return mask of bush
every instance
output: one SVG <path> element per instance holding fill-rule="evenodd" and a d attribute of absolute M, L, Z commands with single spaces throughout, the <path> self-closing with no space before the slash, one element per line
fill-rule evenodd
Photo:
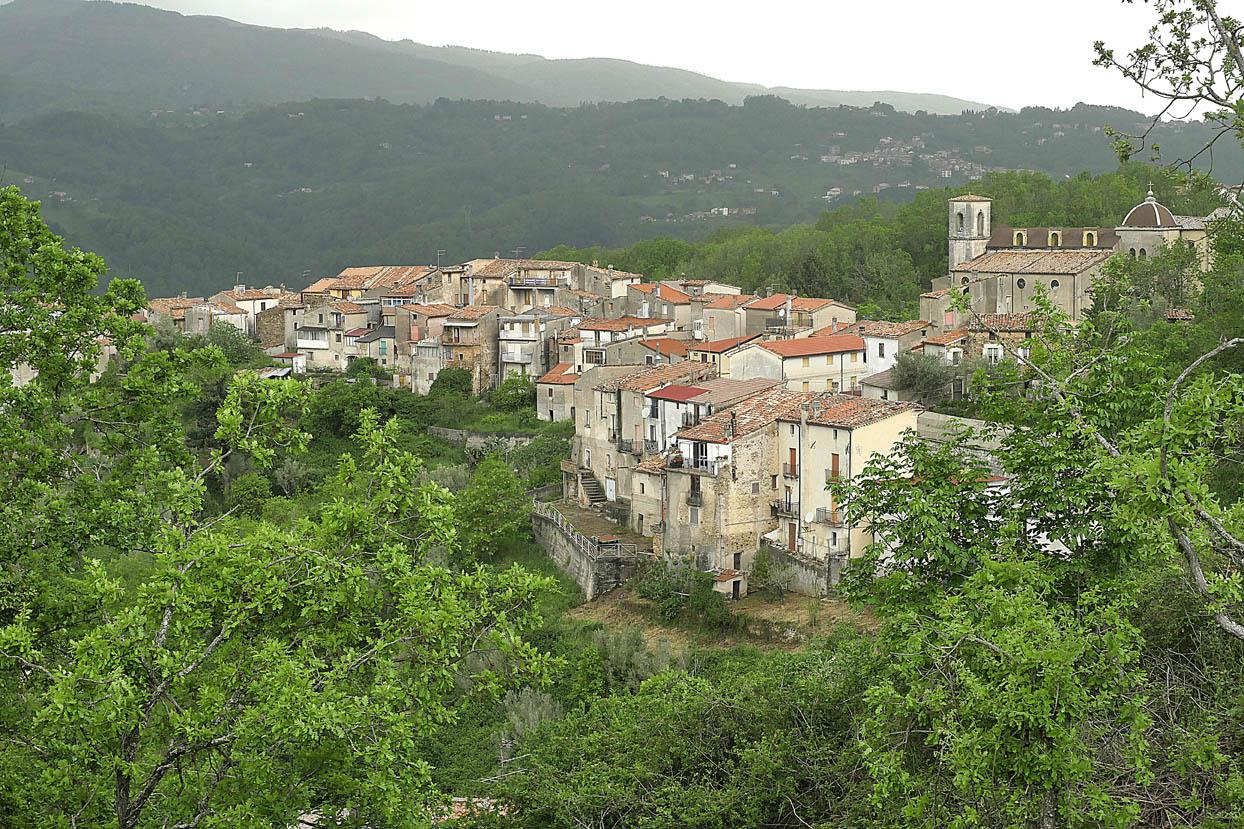
<path fill-rule="evenodd" d="M 491 392 L 489 399 L 491 404 L 500 411 L 507 412 L 518 412 L 525 409 L 532 409 L 535 404 L 536 389 L 534 383 L 526 377 L 514 375 L 506 378 L 499 387 Z"/>
<path fill-rule="evenodd" d="M 233 480 L 228 489 L 228 499 L 229 505 L 239 517 L 256 518 L 262 514 L 266 500 L 272 496 L 271 485 L 267 477 L 259 473 L 251 472 L 242 475 Z"/>
<path fill-rule="evenodd" d="M 663 620 L 682 624 L 707 631 L 722 632 L 737 626 L 737 621 L 727 606 L 725 597 L 713 589 L 714 581 L 711 574 L 682 567 L 663 566 L 650 569 L 641 577 L 636 588 L 640 596 L 653 602 Z"/>
<path fill-rule="evenodd" d="M 458 368 L 445 368 L 438 373 L 429 390 L 429 396 L 455 395 L 465 397 L 471 397 L 473 390 L 472 378 L 469 370 Z"/>

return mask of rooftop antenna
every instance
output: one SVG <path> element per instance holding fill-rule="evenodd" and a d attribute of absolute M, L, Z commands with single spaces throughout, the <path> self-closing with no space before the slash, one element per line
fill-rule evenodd
<path fill-rule="evenodd" d="M 442 256 L 446 255 L 446 250 L 442 249 L 438 249 L 436 252 L 437 262 L 437 269 L 439 270 L 441 268 L 441 264 Z"/>
<path fill-rule="evenodd" d="M 521 258 L 521 254 L 526 250 L 524 246 L 518 246 L 512 250 L 514 255 L 515 259 Z"/>

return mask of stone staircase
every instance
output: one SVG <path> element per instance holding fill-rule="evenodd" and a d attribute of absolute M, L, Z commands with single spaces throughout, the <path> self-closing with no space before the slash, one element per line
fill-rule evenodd
<path fill-rule="evenodd" d="M 580 469 L 579 476 L 582 490 L 587 497 L 591 505 L 594 506 L 605 502 L 606 498 L 603 489 L 590 470 L 584 469 Z"/>

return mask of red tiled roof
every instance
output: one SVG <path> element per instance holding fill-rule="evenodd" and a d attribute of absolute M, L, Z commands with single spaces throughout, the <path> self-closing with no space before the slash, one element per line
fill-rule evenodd
<path fill-rule="evenodd" d="M 847 326 L 845 332 L 855 333 L 861 336 L 868 336 L 892 338 L 897 338 L 933 327 L 931 322 L 920 320 L 914 320 L 903 322 L 896 322 L 877 320 L 862 320 Z"/>
<path fill-rule="evenodd" d="M 924 344 L 945 346 L 961 340 L 967 336 L 967 329 L 963 328 L 959 328 L 933 336 L 924 338 Z"/>
<path fill-rule="evenodd" d="M 815 311 L 830 305 L 837 305 L 844 308 L 849 307 L 842 303 L 834 300 L 821 298 L 790 296 L 792 309 L 802 311 Z M 750 309 L 765 310 L 777 310 L 785 307 L 789 294 L 776 293 L 770 296 L 758 299 L 746 306 Z"/>
<path fill-rule="evenodd" d="M 854 334 L 836 334 L 827 336 L 819 336 L 763 342 L 760 346 L 784 358 L 800 357 L 856 351 L 862 351 L 866 348 L 862 338 Z"/>
<path fill-rule="evenodd" d="M 691 350 L 712 353 L 722 353 L 761 337 L 763 335 L 759 334 L 755 334 L 717 340 L 700 343 L 692 347 Z"/>
<path fill-rule="evenodd" d="M 939 289 L 941 290 L 932 291 L 921 294 L 921 298 L 926 298 L 931 299 L 940 298 L 947 295 L 949 293 L 949 289 Z"/>
<path fill-rule="evenodd" d="M 918 405 L 908 402 L 896 402 L 844 394 L 824 393 L 813 397 L 808 403 L 807 420 L 812 424 L 848 429 L 858 428 L 876 423 L 898 414 L 921 409 Z M 802 419 L 803 411 L 788 412 L 778 419 L 785 421 L 797 421 Z"/>
<path fill-rule="evenodd" d="M 646 396 L 650 398 L 675 402 L 684 402 L 705 393 L 706 389 L 693 386 L 672 384 L 654 391 L 648 392 Z"/>
<path fill-rule="evenodd" d="M 640 340 L 640 345 L 666 356 L 686 357 L 688 353 L 688 344 L 685 340 L 681 340 L 665 337 L 657 337 Z"/>
<path fill-rule="evenodd" d="M 1112 255 L 1112 251 L 1088 249 L 1008 249 L 990 251 L 971 260 L 956 265 L 953 270 L 957 272 L 1056 275 L 1071 275 L 1081 273 L 1105 261 Z"/>
<path fill-rule="evenodd" d="M 814 394 L 791 391 L 784 386 L 775 386 L 726 410 L 718 412 L 699 423 L 677 433 L 681 439 L 718 443 L 728 443 L 752 433 L 774 422 L 789 411 L 798 411 L 799 404 L 811 398 Z"/>
<path fill-rule="evenodd" d="M 346 300 L 342 300 L 331 304 L 331 308 L 336 311 L 345 314 L 351 314 L 365 312 L 365 308 L 353 302 Z"/>
<path fill-rule="evenodd" d="M 616 377 L 597 386 L 597 390 L 608 391 L 625 390 L 643 392 L 679 381 L 698 379 L 712 375 L 716 370 L 712 365 L 693 361 L 684 360 L 673 364 L 664 364 L 642 368 L 631 374 Z"/>
<path fill-rule="evenodd" d="M 984 331 L 991 330 L 1014 333 L 1019 332 L 1032 332 L 1036 327 L 1032 315 L 1025 313 L 1012 313 L 1008 314 L 982 314 L 977 318 L 973 318 L 968 324 L 968 331 Z"/>
<path fill-rule="evenodd" d="M 302 293 L 323 293 L 335 286 L 338 281 L 336 277 L 325 277 L 314 282 L 303 289 Z"/>
<path fill-rule="evenodd" d="M 580 263 L 551 260 L 508 259 L 495 258 L 473 271 L 471 275 L 486 278 L 501 278 L 516 270 L 570 270 L 582 264 Z"/>
<path fill-rule="evenodd" d="M 559 363 L 548 372 L 537 379 L 536 383 L 543 384 L 566 385 L 572 384 L 578 380 L 580 375 L 569 372 L 573 365 L 570 363 Z"/>
<path fill-rule="evenodd" d="M 713 295 L 715 298 L 704 306 L 706 309 L 723 310 L 732 310 L 745 305 L 758 299 L 756 295 L 746 294 L 735 295 L 727 294 Z M 707 298 L 711 294 L 704 294 L 703 296 Z"/>
<path fill-rule="evenodd" d="M 691 295 L 661 283 L 648 283 L 630 286 L 634 289 L 646 294 L 653 294 L 664 301 L 671 302 L 677 304 L 684 304 L 691 301 Z"/>
<path fill-rule="evenodd" d="M 434 318 L 446 317 L 456 313 L 458 309 L 454 306 L 440 303 L 423 304 L 413 303 L 409 303 L 398 306 L 402 308 L 425 317 Z"/>
<path fill-rule="evenodd" d="M 499 310 L 496 306 L 484 305 L 471 305 L 455 309 L 454 313 L 450 315 L 450 319 L 455 320 L 479 320 L 491 313 Z"/>

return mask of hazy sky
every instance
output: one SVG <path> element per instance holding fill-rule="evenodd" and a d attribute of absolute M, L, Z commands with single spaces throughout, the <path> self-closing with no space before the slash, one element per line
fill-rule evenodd
<path fill-rule="evenodd" d="M 960 0 L 875 0 L 855 3 L 838 0 L 772 0 L 763 4 L 733 0 L 630 0 L 625 3 L 601 3 L 588 0 L 237 0 L 151 0 L 147 4 L 189 13 L 215 14 L 262 25 L 364 30 L 388 39 L 409 39 L 432 45 L 454 44 L 507 52 L 531 52 L 550 57 L 610 57 L 689 69 L 728 80 L 810 88 L 892 90 L 940 93 L 1012 108 L 1028 105 L 1069 106 L 1077 102 L 1121 105 L 1151 113 L 1159 108 L 1110 71 L 1091 66 L 1093 40 L 1104 39 L 1120 52 L 1144 42 L 1154 11 L 1145 3 L 1125 4 L 1119 0 Z"/>

